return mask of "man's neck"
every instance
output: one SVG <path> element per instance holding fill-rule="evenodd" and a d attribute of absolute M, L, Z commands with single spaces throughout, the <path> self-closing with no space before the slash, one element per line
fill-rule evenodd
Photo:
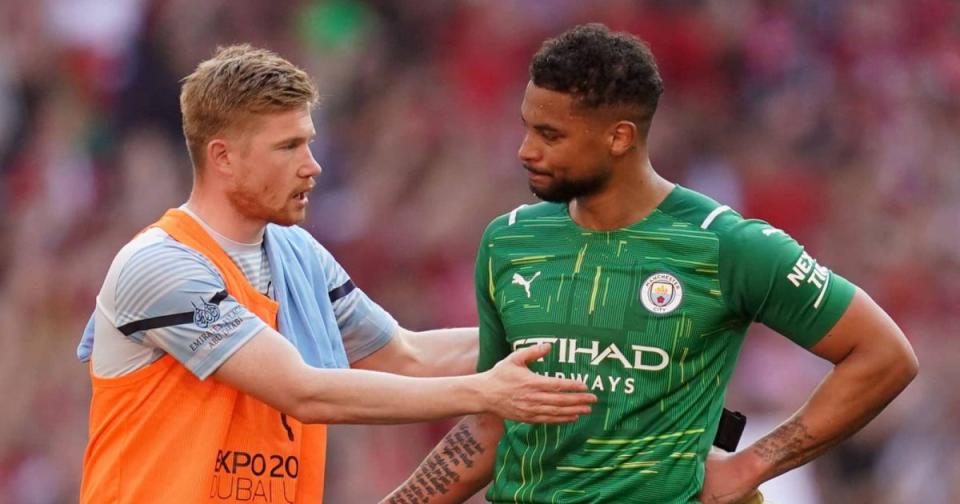
<path fill-rule="evenodd" d="M 262 241 L 266 223 L 261 221 L 254 221 L 241 216 L 224 196 L 213 198 L 194 190 L 186 203 L 187 208 L 196 215 L 208 226 L 217 233 L 230 240 L 244 244 L 252 244 Z"/>
<path fill-rule="evenodd" d="M 572 200 L 569 205 L 570 216 L 581 227 L 598 231 L 620 229 L 636 223 L 650 215 L 669 194 L 675 186 L 654 171 L 648 159 L 644 158 L 641 162 L 626 170 L 615 170 L 615 175 L 601 192 Z"/>

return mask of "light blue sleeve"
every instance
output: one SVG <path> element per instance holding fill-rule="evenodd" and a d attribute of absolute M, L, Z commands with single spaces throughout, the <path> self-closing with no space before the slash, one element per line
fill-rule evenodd
<path fill-rule="evenodd" d="M 95 316 L 93 313 L 89 319 L 85 327 L 76 351 L 78 360 L 82 363 L 88 363 L 92 354 Z"/>
<path fill-rule="evenodd" d="M 371 354 L 386 345 L 399 329 L 399 325 L 393 317 L 358 288 L 354 284 L 345 270 L 326 249 L 315 240 L 312 241 L 328 282 L 327 288 L 349 361 L 353 363 Z"/>
<path fill-rule="evenodd" d="M 160 349 L 171 355 L 200 379 L 205 379 L 246 342 L 268 325 L 226 293 L 224 281 L 212 263 L 202 255 L 172 240 L 167 240 L 144 248 L 133 255 L 120 271 L 116 291 L 116 311 L 115 326 L 127 337 L 146 346 Z"/>

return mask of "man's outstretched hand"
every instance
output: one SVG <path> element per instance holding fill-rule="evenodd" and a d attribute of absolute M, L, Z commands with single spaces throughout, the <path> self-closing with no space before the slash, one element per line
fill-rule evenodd
<path fill-rule="evenodd" d="M 545 377 L 529 371 L 528 364 L 549 354 L 552 346 L 546 343 L 516 350 L 485 373 L 485 386 L 481 391 L 487 411 L 503 418 L 526 423 L 569 423 L 577 420 L 580 415 L 590 414 L 591 409 L 590 405 L 597 401 L 596 396 L 587 392 L 588 388 L 585 383 L 575 380 Z"/>

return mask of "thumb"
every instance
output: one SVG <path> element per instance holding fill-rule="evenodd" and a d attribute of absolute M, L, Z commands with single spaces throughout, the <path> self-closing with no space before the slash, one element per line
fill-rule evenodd
<path fill-rule="evenodd" d="M 551 351 L 552 347 L 550 343 L 539 343 L 539 344 L 526 347 L 516 351 L 511 355 L 510 359 L 512 363 L 525 366 L 528 364 L 545 356 Z"/>

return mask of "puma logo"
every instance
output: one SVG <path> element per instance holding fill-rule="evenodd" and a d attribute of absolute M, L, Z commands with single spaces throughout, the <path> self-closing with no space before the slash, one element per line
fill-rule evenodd
<path fill-rule="evenodd" d="M 512 284 L 515 284 L 523 286 L 525 290 L 527 298 L 531 297 L 530 287 L 533 281 L 542 273 L 538 271 L 528 280 L 524 279 L 519 273 L 514 273 L 512 280 Z"/>

